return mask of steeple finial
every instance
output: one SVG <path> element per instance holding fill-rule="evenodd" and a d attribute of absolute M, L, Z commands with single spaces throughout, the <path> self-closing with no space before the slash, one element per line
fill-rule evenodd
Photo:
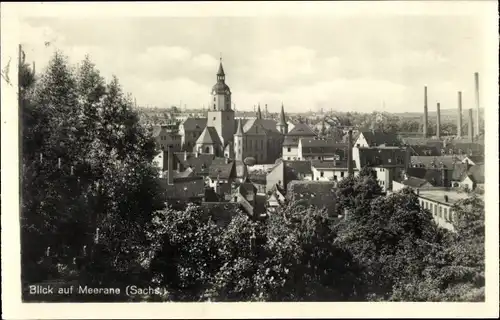
<path fill-rule="evenodd" d="M 219 80 L 224 80 L 224 76 L 225 76 L 224 70 L 222 64 L 222 53 L 220 53 L 220 60 L 219 69 L 217 73 L 218 79 Z"/>

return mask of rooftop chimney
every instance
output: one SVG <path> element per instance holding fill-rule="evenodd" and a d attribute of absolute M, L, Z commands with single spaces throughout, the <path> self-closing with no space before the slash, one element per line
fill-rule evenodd
<path fill-rule="evenodd" d="M 427 96 L 427 86 L 425 86 L 424 89 L 424 110 L 423 129 L 423 134 L 424 138 L 427 137 L 428 133 L 427 131 L 428 119 L 428 115 Z"/>
<path fill-rule="evenodd" d="M 167 175 L 168 173 L 167 181 L 169 185 L 173 185 L 174 181 L 174 177 L 173 166 L 174 163 L 173 158 L 173 154 L 171 146 L 169 146 L 167 153 L 168 161 L 167 160 L 168 170 Z"/>
<path fill-rule="evenodd" d="M 353 158 L 352 153 L 352 147 L 353 143 L 352 138 L 352 130 L 349 130 L 348 133 L 348 141 L 347 160 L 348 176 L 353 176 L 353 172 L 352 159 Z"/>
<path fill-rule="evenodd" d="M 470 108 L 468 118 L 469 118 L 468 123 L 468 132 L 469 138 L 472 143 L 474 135 L 473 126 L 473 110 L 474 109 Z"/>
<path fill-rule="evenodd" d="M 436 135 L 439 140 L 440 138 L 440 133 L 441 119 L 440 108 L 440 104 L 438 101 L 437 106 L 437 114 L 436 131 Z"/>
<path fill-rule="evenodd" d="M 474 75 L 475 77 L 475 92 L 476 112 L 476 124 L 477 128 L 476 131 L 476 135 L 479 135 L 480 113 L 479 115 L 480 110 L 480 106 L 479 87 L 479 75 L 477 71 Z"/>
<path fill-rule="evenodd" d="M 462 137 L 462 93 L 460 90 L 458 93 L 458 111 L 457 130 L 457 137 L 460 138 Z"/>

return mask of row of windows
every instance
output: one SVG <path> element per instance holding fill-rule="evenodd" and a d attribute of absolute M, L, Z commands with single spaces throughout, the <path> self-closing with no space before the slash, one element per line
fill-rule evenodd
<path fill-rule="evenodd" d="M 342 171 L 341 173 L 340 171 L 340 177 L 341 177 L 343 178 L 345 174 L 346 173 Z M 320 177 L 324 177 L 324 171 L 320 171 Z M 337 179 L 337 175 L 336 175 L 333 176 L 335 181 Z"/>
<path fill-rule="evenodd" d="M 434 203 L 431 203 L 427 201 L 425 201 L 421 199 L 420 202 L 421 207 L 425 209 L 430 211 L 434 216 L 435 217 L 443 218 L 446 220 L 450 221 L 454 221 L 454 217 L 453 213 L 450 208 L 440 206 Z"/>

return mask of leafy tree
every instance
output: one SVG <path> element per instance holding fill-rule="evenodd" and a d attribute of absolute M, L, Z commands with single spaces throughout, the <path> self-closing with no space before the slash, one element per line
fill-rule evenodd
<path fill-rule="evenodd" d="M 406 282 L 396 285 L 393 292 L 392 300 L 407 301 L 484 301 L 485 296 L 484 287 L 485 283 L 484 272 L 485 257 L 484 252 L 484 202 L 477 197 L 472 196 L 455 204 L 454 209 L 456 213 L 455 228 L 456 233 L 450 233 L 440 230 L 440 238 L 431 245 L 431 252 L 424 261 L 427 265 L 421 275 Z"/>
<path fill-rule="evenodd" d="M 73 257 L 82 255 L 85 245 L 87 256 L 86 269 L 83 275 L 90 281 L 113 281 L 113 274 L 130 271 L 142 256 L 147 244 L 142 226 L 151 219 L 151 213 L 163 207 L 163 199 L 156 180 L 156 171 L 150 164 L 154 154 L 154 143 L 149 133 L 139 125 L 137 114 L 132 110 L 133 103 L 123 94 L 116 77 L 107 86 L 88 56 L 77 69 L 70 66 L 62 54 L 58 51 L 49 63 L 47 68 L 36 81 L 34 88 L 27 88 L 22 91 L 21 107 L 23 111 L 23 142 L 22 233 L 23 263 L 31 271 L 22 275 L 27 279 L 36 277 L 36 270 L 40 270 L 40 260 L 45 254 L 47 247 L 51 247 L 51 257 L 41 259 L 53 265 L 59 262 L 70 263 Z M 29 72 L 22 71 L 28 77 Z M 39 272 L 41 278 L 46 276 Z"/>
<path fill-rule="evenodd" d="M 339 237 L 336 244 L 352 253 L 356 261 L 364 268 L 363 277 L 365 281 L 367 298 L 376 300 L 380 299 L 385 300 L 390 297 L 393 286 L 411 279 L 416 274 L 420 274 L 426 266 L 424 262 L 431 246 L 438 236 L 438 229 L 434 222 L 430 213 L 420 208 L 417 197 L 406 188 L 401 192 L 385 197 L 380 197 L 371 201 L 370 205 L 360 207 L 346 220 L 339 225 Z"/>

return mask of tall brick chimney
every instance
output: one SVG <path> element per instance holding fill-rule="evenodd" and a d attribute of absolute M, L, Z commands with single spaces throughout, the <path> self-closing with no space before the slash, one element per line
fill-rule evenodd
<path fill-rule="evenodd" d="M 440 104 L 438 101 L 437 106 L 437 112 L 436 129 L 436 135 L 439 140 L 440 138 L 441 120 L 440 108 Z"/>
<path fill-rule="evenodd" d="M 167 163 L 168 169 L 167 175 L 168 173 L 167 181 L 169 185 L 173 185 L 174 183 L 174 167 L 173 150 L 171 146 L 168 147 L 167 155 L 168 159 Z"/>
<path fill-rule="evenodd" d="M 473 117 L 473 110 L 471 107 L 469 110 L 468 119 L 469 117 L 468 124 L 468 135 L 471 142 L 473 141 L 474 135 Z"/>
<path fill-rule="evenodd" d="M 348 133 L 347 160 L 348 176 L 353 176 L 354 172 L 352 163 L 353 161 L 353 157 L 352 153 L 353 143 L 352 138 L 353 140 L 352 134 L 352 130 L 349 130 Z"/>
<path fill-rule="evenodd" d="M 480 114 L 480 104 L 479 85 L 479 75 L 477 71 L 474 75 L 475 79 L 475 92 L 476 112 L 476 116 L 475 123 L 477 127 L 474 134 L 479 135 Z"/>
<path fill-rule="evenodd" d="M 427 129 L 428 123 L 428 114 L 427 95 L 427 86 L 425 86 L 424 89 L 424 110 L 423 129 L 423 136 L 426 137 L 428 136 L 428 127 Z"/>
<path fill-rule="evenodd" d="M 458 111 L 457 130 L 457 137 L 460 138 L 462 137 L 462 93 L 460 90 L 458 93 Z"/>

